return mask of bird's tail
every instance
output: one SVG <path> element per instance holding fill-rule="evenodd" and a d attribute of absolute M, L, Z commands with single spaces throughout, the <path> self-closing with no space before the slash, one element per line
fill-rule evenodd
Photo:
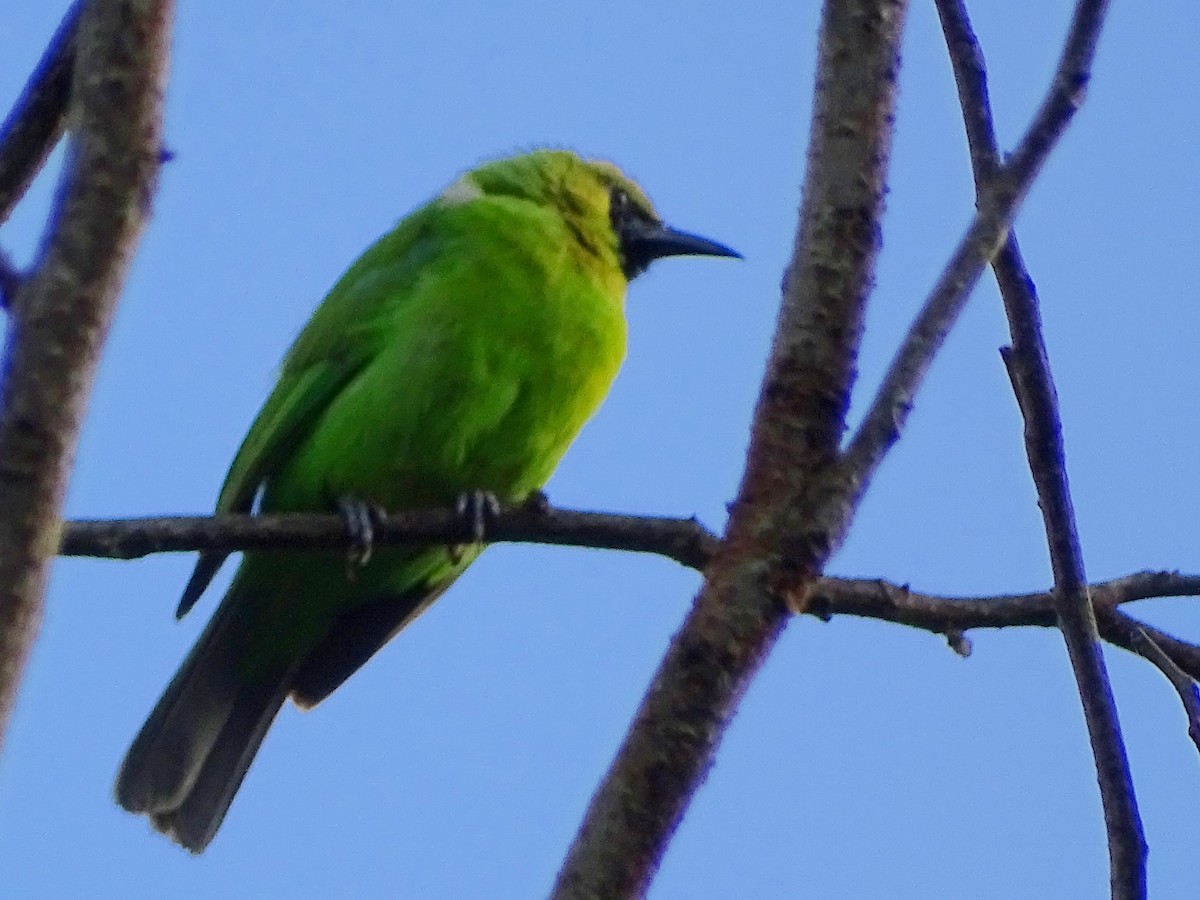
<path fill-rule="evenodd" d="M 118 774 L 115 791 L 117 802 L 128 811 L 148 814 L 156 828 L 190 851 L 200 853 L 214 837 L 262 741 L 288 693 L 291 670 L 283 666 L 248 669 L 246 663 L 250 631 L 244 618 L 255 605 L 234 594 L 241 589 L 236 582 L 160 699 L 128 751 Z"/>

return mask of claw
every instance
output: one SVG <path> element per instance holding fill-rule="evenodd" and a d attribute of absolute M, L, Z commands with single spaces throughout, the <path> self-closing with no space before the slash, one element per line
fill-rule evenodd
<path fill-rule="evenodd" d="M 384 520 L 385 514 L 380 507 L 352 497 L 339 497 L 336 502 L 339 513 L 342 517 L 351 546 L 347 552 L 346 563 L 346 573 L 348 580 L 354 580 L 359 569 L 367 565 L 373 554 L 373 547 L 375 526 Z"/>
<path fill-rule="evenodd" d="M 469 526 L 472 543 L 483 544 L 486 534 L 488 519 L 494 519 L 500 512 L 500 503 L 493 492 L 481 490 L 476 490 L 463 493 L 457 498 L 455 506 L 456 512 L 465 524 Z"/>
<path fill-rule="evenodd" d="M 469 531 L 471 541 L 466 544 L 453 543 L 448 546 L 449 555 L 452 563 L 457 564 L 462 560 L 466 546 L 484 544 L 488 524 L 490 520 L 495 518 L 500 513 L 500 503 L 493 492 L 482 490 L 473 490 L 459 495 L 455 503 L 455 512 Z"/>

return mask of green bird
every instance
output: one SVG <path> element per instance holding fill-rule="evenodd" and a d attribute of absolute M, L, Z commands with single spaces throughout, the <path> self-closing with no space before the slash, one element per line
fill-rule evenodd
<path fill-rule="evenodd" d="M 487 163 L 463 175 L 370 247 L 336 283 L 285 355 L 277 385 L 262 407 L 231 464 L 216 505 L 217 513 L 265 512 L 343 510 L 349 525 L 367 505 L 385 510 L 443 507 L 472 496 L 520 503 L 543 486 L 580 430 L 607 394 L 626 352 L 626 284 L 657 258 L 675 255 L 739 256 L 722 244 L 665 226 L 643 191 L 614 165 L 559 150 L 542 150 Z M 447 589 L 483 548 L 430 545 L 375 550 L 368 561 L 349 569 L 345 553 L 246 553 L 225 597 L 131 746 L 116 778 L 116 799 L 128 811 L 147 814 L 156 828 L 192 852 L 200 852 L 212 841 L 271 723 L 288 696 L 303 709 L 318 704 Z M 202 553 L 179 606 L 180 617 L 192 607 L 225 558 Z"/>

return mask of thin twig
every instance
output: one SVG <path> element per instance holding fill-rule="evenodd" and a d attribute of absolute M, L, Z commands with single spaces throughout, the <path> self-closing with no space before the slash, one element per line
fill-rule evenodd
<path fill-rule="evenodd" d="M 856 500 L 862 496 L 890 447 L 896 442 L 909 416 L 917 390 L 984 269 L 1002 245 L 1009 226 L 1049 154 L 1066 129 L 1082 101 L 1107 0 L 1080 0 L 1064 45 L 1056 75 L 1044 101 L 1012 156 L 992 179 L 977 201 L 977 213 L 907 334 L 858 429 L 846 448 L 845 471 Z"/>
<path fill-rule="evenodd" d="M 0 127 L 0 223 L 5 222 L 43 165 L 64 131 L 75 59 L 75 36 L 83 0 L 76 0 L 68 11 L 23 90 L 22 94 Z"/>
<path fill-rule="evenodd" d="M 1187 717 L 1189 736 L 1200 751 L 1200 691 L 1193 677 L 1181 669 L 1159 644 L 1152 639 L 1145 629 L 1141 628 L 1135 632 L 1135 646 L 1139 653 L 1159 669 L 1176 690 Z"/>
<path fill-rule="evenodd" d="M 1123 899 L 1146 896 L 1146 845 L 1117 710 L 1103 657 L 1096 618 L 1090 598 L 1068 482 L 1061 420 L 1034 287 L 1012 234 L 993 262 L 1010 327 L 1012 349 L 1001 350 L 1025 424 L 1026 449 L 1044 520 L 1054 580 L 1057 617 L 1078 686 L 1098 775 L 1108 835 L 1112 895 Z M 962 0 L 936 0 L 958 86 L 979 204 L 983 204 L 993 184 L 1006 177 L 992 123 L 985 65 Z M 1045 121 L 1068 114 L 1081 103 L 1106 3 L 1079 2 L 1072 28 L 1082 28 L 1079 40 L 1068 43 L 1056 77 L 1059 89 L 1038 115 Z"/>
<path fill-rule="evenodd" d="M 65 524 L 59 555 L 130 559 L 161 552 L 214 551 L 223 554 L 248 550 L 346 550 L 351 544 L 344 521 L 334 514 L 230 515 L 215 517 L 163 517 L 143 519 L 74 521 Z M 696 519 L 625 515 L 537 507 L 519 506 L 502 509 L 486 519 L 487 542 L 523 542 L 611 549 L 658 554 L 701 572 L 715 551 L 717 538 Z M 373 544 L 380 547 L 415 543 L 468 541 L 470 524 L 453 509 L 390 513 L 374 526 Z"/>
<path fill-rule="evenodd" d="M 1181 669 L 1191 677 L 1200 679 L 1200 648 L 1140 621 L 1120 610 L 1097 603 L 1096 612 L 1101 637 L 1109 643 L 1137 653 L 1136 643 L 1139 632 L 1144 632 Z"/>
<path fill-rule="evenodd" d="M 171 3 L 167 0 L 93 0 L 83 8 L 76 33 L 75 78 L 71 89 L 73 136 L 47 242 L 11 312 L 0 379 L 0 544 L 0 741 L 10 720 L 20 682 L 40 624 L 47 571 L 59 541 L 61 508 L 73 455 L 98 359 L 124 278 L 143 226 L 158 167 L 162 97 Z"/>
<path fill-rule="evenodd" d="M 1052 591 L 1009 595 L 954 597 L 924 593 L 888 581 L 825 577 L 816 582 L 804 612 L 825 621 L 844 615 L 891 622 L 952 638 L 972 630 L 1023 627 L 1058 627 L 1055 599 Z M 1200 678 L 1200 646 L 1184 642 L 1143 623 L 1116 608 L 1122 604 L 1159 597 L 1200 596 L 1200 577 L 1170 572 L 1141 572 L 1089 586 L 1097 606 L 1101 636 L 1112 645 L 1137 653 L 1136 631 L 1145 630 L 1179 668 L 1192 677 Z"/>

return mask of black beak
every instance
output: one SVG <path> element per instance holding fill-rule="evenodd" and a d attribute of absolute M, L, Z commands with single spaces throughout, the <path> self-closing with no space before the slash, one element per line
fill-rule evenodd
<path fill-rule="evenodd" d="M 701 236 L 677 230 L 660 223 L 639 219 L 634 219 L 623 224 L 619 237 L 625 275 L 630 280 L 640 274 L 655 260 L 663 257 L 685 255 L 742 258 L 741 254 L 727 246 Z"/>

